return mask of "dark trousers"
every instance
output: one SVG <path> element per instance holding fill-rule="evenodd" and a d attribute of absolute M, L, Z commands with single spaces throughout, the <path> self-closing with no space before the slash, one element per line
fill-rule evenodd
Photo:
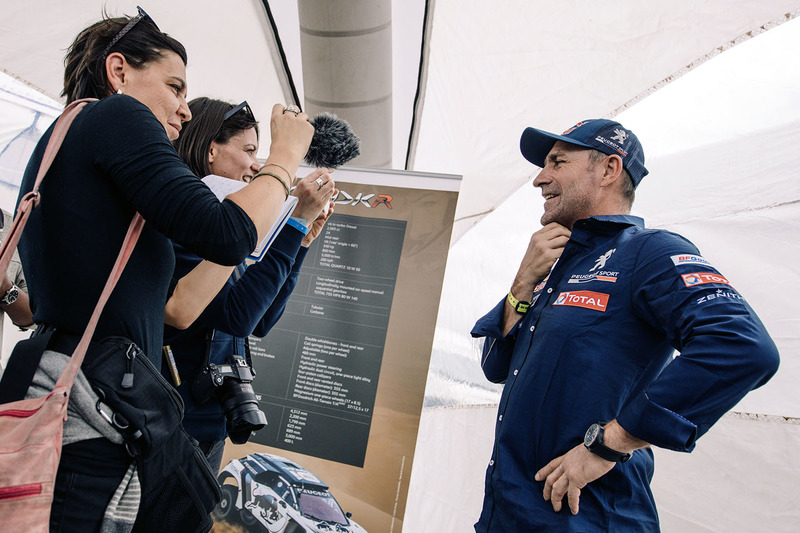
<path fill-rule="evenodd" d="M 209 441 L 199 442 L 198 445 L 205 455 L 210 466 L 215 475 L 219 473 L 224 452 L 225 440 L 220 441 Z"/>
<path fill-rule="evenodd" d="M 124 449 L 105 439 L 93 439 L 64 446 L 55 485 L 53 503 L 51 508 L 50 533 L 90 533 L 99 531 L 108 504 L 121 482 L 130 463 L 130 458 L 124 455 Z"/>

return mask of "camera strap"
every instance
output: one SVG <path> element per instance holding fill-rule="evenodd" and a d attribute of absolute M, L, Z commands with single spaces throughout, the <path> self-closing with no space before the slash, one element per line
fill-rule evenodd
<path fill-rule="evenodd" d="M 201 368 L 206 368 L 210 363 L 210 359 L 212 343 L 216 330 L 212 329 L 207 332 L 206 337 L 206 346 L 204 360 L 203 364 Z"/>
<path fill-rule="evenodd" d="M 245 354 L 244 354 L 246 362 L 251 369 L 252 371 L 253 366 L 251 358 L 250 345 L 249 340 L 249 336 L 244 339 Z"/>
<path fill-rule="evenodd" d="M 206 347 L 203 368 L 207 367 L 211 362 L 211 354 L 214 340 L 219 335 L 225 336 L 231 339 L 231 345 L 234 349 L 230 353 L 226 353 L 225 356 L 233 354 L 243 356 L 248 365 L 252 370 L 252 362 L 250 349 L 249 338 L 247 337 L 244 338 L 244 353 L 237 353 L 240 351 L 237 348 L 239 338 L 217 330 L 215 329 L 210 329 L 206 335 Z"/>

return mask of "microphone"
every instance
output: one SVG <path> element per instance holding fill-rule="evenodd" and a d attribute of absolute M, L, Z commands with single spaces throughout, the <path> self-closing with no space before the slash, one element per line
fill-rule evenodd
<path fill-rule="evenodd" d="M 315 130 L 308 152 L 303 160 L 310 166 L 333 169 L 346 163 L 360 154 L 360 141 L 351 128 L 348 122 L 332 113 L 323 112 L 311 118 L 310 123 L 314 126 Z"/>

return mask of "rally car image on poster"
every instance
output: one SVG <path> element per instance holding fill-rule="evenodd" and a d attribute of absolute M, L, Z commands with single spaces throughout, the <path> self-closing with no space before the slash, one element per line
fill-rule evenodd
<path fill-rule="evenodd" d="M 349 513 L 344 513 L 324 482 L 303 467 L 282 457 L 264 453 L 256 453 L 232 461 L 223 469 L 218 478 L 222 491 L 222 499 L 213 514 L 216 520 L 232 523 L 244 523 L 248 530 L 272 533 L 366 533 L 365 529 L 352 520 Z"/>

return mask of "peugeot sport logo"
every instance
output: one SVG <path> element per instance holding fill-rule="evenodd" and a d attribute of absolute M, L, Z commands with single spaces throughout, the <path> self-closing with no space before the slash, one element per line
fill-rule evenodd
<path fill-rule="evenodd" d="M 595 264 L 589 271 L 591 272 L 605 267 L 606 263 L 609 259 L 616 249 L 610 249 L 604 254 L 598 257 Z"/>
<path fill-rule="evenodd" d="M 614 131 L 615 135 L 610 137 L 612 138 L 611 139 L 616 141 L 622 144 L 625 142 L 629 135 L 625 130 L 620 128 L 616 128 Z"/>
<path fill-rule="evenodd" d="M 354 197 L 343 190 L 339 190 L 338 194 L 332 198 L 335 204 L 345 204 L 354 206 L 361 205 L 370 208 L 375 208 L 381 205 L 383 205 L 390 209 L 393 209 L 391 203 L 393 199 L 392 195 L 378 194 L 372 194 L 364 195 L 360 192 Z"/>

